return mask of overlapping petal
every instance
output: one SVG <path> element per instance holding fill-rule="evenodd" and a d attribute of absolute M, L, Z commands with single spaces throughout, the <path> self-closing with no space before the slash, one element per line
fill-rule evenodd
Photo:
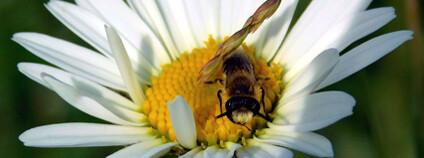
<path fill-rule="evenodd" d="M 286 36 L 287 32 L 292 20 L 295 11 L 299 0 L 283 0 L 280 5 L 278 9 L 269 19 L 264 21 L 264 22 L 261 26 L 256 32 L 246 38 L 246 43 L 250 44 L 254 44 L 256 51 L 255 56 L 258 58 L 262 58 L 266 60 L 266 61 L 270 61 L 274 56 L 277 52 Z M 248 16 L 250 15 L 245 15 Z"/>
<path fill-rule="evenodd" d="M 190 107 L 186 101 L 182 96 L 177 96 L 173 102 L 168 102 L 167 105 L 169 112 L 173 129 L 174 129 L 175 134 L 179 143 L 184 147 L 192 149 L 193 148 L 197 146 L 197 135 L 196 126 L 192 109 Z"/>
<path fill-rule="evenodd" d="M 47 61 L 68 71 L 79 75 L 83 77 L 112 88 L 120 90 L 126 90 L 116 65 L 105 57 L 93 51 L 59 39 L 45 35 L 36 33 L 18 33 L 13 36 L 13 40 L 20 44 L 31 52 Z"/>
<path fill-rule="evenodd" d="M 47 125 L 33 128 L 26 131 L 19 136 L 19 138 L 26 146 L 45 147 L 76 147 L 99 146 L 112 146 L 125 145 L 132 144 L 137 142 L 155 138 L 152 136 L 144 134 L 149 130 L 147 127 L 133 127 L 114 125 L 110 125 L 91 123 L 63 123 L 61 124 Z"/>
<path fill-rule="evenodd" d="M 271 144 L 263 143 L 253 139 L 251 139 L 247 141 L 248 145 L 249 146 L 244 148 L 239 151 L 237 151 L 237 154 L 241 153 L 240 157 L 243 155 L 245 155 L 249 157 L 260 157 L 279 158 L 289 158 L 293 157 L 293 153 L 289 150 L 285 148 L 272 145 Z M 247 152 L 248 154 L 243 153 L 243 152 Z"/>
<path fill-rule="evenodd" d="M 287 87 L 284 91 L 284 95 L 279 104 L 278 107 L 293 98 L 299 97 L 311 93 L 328 75 L 332 71 L 334 67 L 337 63 L 339 59 L 338 51 L 334 49 L 330 49 L 325 51 L 315 58 L 308 66 L 305 70 L 289 70 L 285 75 L 283 80 L 288 80 Z"/>
<path fill-rule="evenodd" d="M 158 157 L 162 156 L 166 151 L 170 150 L 171 147 L 177 144 L 178 143 L 166 143 L 165 145 L 161 139 L 152 139 L 154 140 L 150 140 L 135 144 L 120 150 L 111 155 L 108 156 L 108 158 L 141 158 Z"/>
<path fill-rule="evenodd" d="M 346 17 L 350 17 L 352 15 L 365 10 L 371 2 L 371 0 L 362 0 L 358 1 L 350 0 L 322 0 L 318 1 L 312 1 L 307 8 L 288 35 L 285 41 L 273 61 L 276 62 L 281 62 L 286 68 L 290 68 L 296 65 L 297 61 L 306 53 L 308 49 L 312 47 L 327 31 L 331 31 L 330 28 L 335 25 Z M 325 49 L 331 48 L 330 46 Z"/>
<path fill-rule="evenodd" d="M 307 66 L 307 64 L 323 51 L 329 48 L 333 48 L 338 50 L 340 52 L 344 50 L 348 46 L 359 39 L 377 30 L 395 18 L 394 8 L 389 7 L 384 8 L 379 8 L 361 12 L 353 14 L 344 18 L 340 20 L 330 28 L 322 34 L 320 38 L 312 45 L 306 50 L 303 56 L 299 57 L 291 68 L 292 69 L 300 69 Z"/>
<path fill-rule="evenodd" d="M 399 31 L 380 36 L 370 40 L 353 49 L 342 56 L 341 55 L 340 61 L 333 70 L 328 76 L 315 90 L 318 90 L 332 84 L 337 82 L 347 77 L 369 65 L 381 58 L 395 49 L 405 42 L 413 38 L 413 31 Z"/>
<path fill-rule="evenodd" d="M 326 92 L 315 93 L 289 102 L 285 104 L 280 104 L 276 111 L 278 113 L 278 117 L 275 118 L 272 123 L 268 123 L 270 128 L 278 131 L 289 132 L 300 132 L 317 130 L 327 126 L 335 122 L 344 117 L 351 115 L 353 107 L 356 103 L 353 97 L 346 93 L 338 91 L 328 91 Z"/>
<path fill-rule="evenodd" d="M 320 135 L 310 132 L 285 132 L 277 131 L 270 129 L 266 129 L 264 135 L 259 136 L 259 139 L 256 139 L 257 141 L 285 147 L 303 152 L 314 156 L 321 157 L 333 157 L 333 151 L 331 143 L 328 139 Z"/>
<path fill-rule="evenodd" d="M 104 25 L 108 23 L 104 21 L 89 11 L 85 9 L 70 3 L 61 1 L 50 1 L 46 6 L 49 10 L 55 16 L 72 31 L 105 55 L 113 60 L 112 53 L 108 44 L 106 34 L 104 30 Z M 140 81 L 149 81 L 149 77 L 153 75 L 157 75 L 159 73 L 160 65 L 167 63 L 165 62 L 159 63 L 154 61 L 159 60 L 160 55 L 159 57 L 156 53 L 152 53 L 153 47 L 155 45 L 150 45 L 147 43 L 140 43 L 146 46 L 144 50 L 139 50 L 127 40 L 123 38 L 123 42 L 126 48 L 129 55 L 134 68 L 138 76 L 143 80 Z M 154 38 L 152 37 L 144 37 L 145 41 L 149 41 L 149 38 Z M 143 54 L 148 54 L 148 56 L 143 56 Z M 167 59 L 163 57 L 163 59 Z"/>

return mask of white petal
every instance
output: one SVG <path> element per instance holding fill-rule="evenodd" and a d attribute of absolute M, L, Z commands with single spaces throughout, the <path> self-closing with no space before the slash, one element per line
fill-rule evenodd
<path fill-rule="evenodd" d="M 361 0 L 357 1 L 347 0 L 322 0 L 318 1 L 312 1 L 301 17 L 291 31 L 274 59 L 274 62 L 281 62 L 286 68 L 290 68 L 295 65 L 298 59 L 300 59 L 312 45 L 320 39 L 324 33 L 328 31 L 332 26 L 337 25 L 339 21 L 346 17 L 364 10 L 370 4 L 371 0 Z"/>
<path fill-rule="evenodd" d="M 14 35 L 12 39 L 36 55 L 43 59 L 68 71 L 79 75 L 106 86 L 116 89 L 125 91 L 125 87 L 118 70 L 115 64 L 109 60 L 105 57 L 93 51 L 62 40 L 45 35 L 36 33 L 18 33 Z"/>
<path fill-rule="evenodd" d="M 19 136 L 19 138 L 26 146 L 45 147 L 76 147 L 99 146 L 112 146 L 125 145 L 135 143 L 140 141 L 149 139 L 153 139 L 155 137 L 145 134 L 150 128 L 134 127 L 130 127 L 115 125 L 110 125 L 90 123 L 64 123 L 60 124 L 47 125 L 33 128 L 26 131 Z"/>
<path fill-rule="evenodd" d="M 191 158 L 195 156 L 196 154 L 202 150 L 200 146 L 196 147 L 192 149 L 188 152 L 181 156 L 179 157 L 182 158 Z"/>
<path fill-rule="evenodd" d="M 94 96 L 100 97 L 107 100 L 107 102 L 111 102 L 112 104 L 120 106 L 135 111 L 140 108 L 132 102 L 126 98 L 115 92 L 102 86 L 76 76 L 70 74 L 62 70 L 45 65 L 33 63 L 18 63 L 18 69 L 24 74 L 35 81 L 43 85 L 48 88 L 53 89 L 41 78 L 41 74 L 44 73 L 51 75 L 59 79 L 63 82 L 74 87 L 84 88 L 88 90 L 90 88 L 92 92 L 96 92 Z M 78 86 L 75 79 L 78 79 L 79 81 L 84 82 L 85 87 Z"/>
<path fill-rule="evenodd" d="M 219 153 L 219 149 L 215 146 L 210 146 L 206 148 L 203 153 L 203 157 L 206 158 L 213 158 L 218 157 L 216 158 L 221 158 L 223 157 L 218 155 Z"/>
<path fill-rule="evenodd" d="M 109 26 L 105 26 L 106 31 L 108 38 L 109 43 L 114 56 L 115 60 L 128 91 L 132 99 L 136 104 L 137 105 L 141 106 L 142 104 L 145 100 L 145 96 L 137 79 L 133 69 L 129 58 L 125 48 L 119 36 L 113 27 Z"/>
<path fill-rule="evenodd" d="M 291 23 L 293 16 L 295 10 L 297 6 L 298 0 L 283 0 L 280 5 L 278 9 L 269 19 L 265 20 L 261 26 L 256 32 L 251 35 L 247 37 L 246 42 L 248 44 L 254 44 L 256 51 L 255 56 L 258 58 L 262 58 L 266 60 L 266 61 L 270 61 L 279 48 L 284 38 Z"/>
<path fill-rule="evenodd" d="M 144 141 L 140 143 L 135 144 L 124 148 L 108 156 L 108 158 L 138 158 L 143 156 L 146 152 L 147 151 L 151 149 L 161 145 L 162 144 L 162 140 L 160 139 L 154 139 L 152 140 Z"/>
<path fill-rule="evenodd" d="M 219 25 L 221 15 L 220 14 L 220 5 L 221 1 L 219 0 L 212 0 L 214 1 L 208 0 L 200 0 L 200 8 L 202 12 L 202 16 L 205 21 L 207 27 L 206 28 L 209 34 L 213 35 L 215 39 L 223 39 L 223 37 L 220 37 L 219 34 L 219 29 L 220 23 Z"/>
<path fill-rule="evenodd" d="M 330 49 L 325 51 L 318 56 L 310 63 L 306 69 L 301 72 L 301 70 L 289 70 L 285 76 L 289 76 L 288 77 L 286 81 L 289 81 L 287 85 L 285 90 L 284 95 L 280 102 L 286 102 L 295 97 L 298 97 L 307 94 L 311 93 L 327 76 L 332 70 L 339 60 L 338 51 L 334 49 Z M 293 78 L 292 80 L 289 78 Z M 290 77 L 295 76 L 297 77 Z"/>
<path fill-rule="evenodd" d="M 71 30 L 98 50 L 110 58 L 113 59 L 111 50 L 107 40 L 106 34 L 104 30 L 104 26 L 105 22 L 90 12 L 82 8 L 70 3 L 57 0 L 53 1 L 50 1 L 46 6 L 53 15 L 57 18 Z M 125 39 L 123 41 L 125 45 L 133 63 L 133 66 L 142 83 L 148 84 L 149 78 L 151 76 L 159 73 L 158 69 L 161 67 L 156 67 L 150 63 L 149 58 L 145 58 L 139 57 L 139 51 Z"/>
<path fill-rule="evenodd" d="M 353 97 L 346 93 L 338 91 L 329 91 L 325 92 L 315 93 L 299 99 L 294 100 L 283 105 L 278 106 L 282 108 L 276 109 L 279 117 L 273 120 L 273 123 L 269 123 L 270 128 L 280 131 L 296 131 L 300 132 L 317 130 L 327 126 L 343 118 L 352 114 L 352 110 L 354 105 L 355 105 L 355 101 Z"/>
<path fill-rule="evenodd" d="M 94 15 L 81 8 L 69 3 L 61 1 L 50 1 L 46 6 L 49 11 L 58 19 L 72 31 L 77 35 L 87 42 L 102 53 L 110 57 L 111 53 L 109 49 L 109 46 L 106 39 L 106 35 L 103 30 L 103 26 L 105 23 Z"/>
<path fill-rule="evenodd" d="M 157 5 L 156 1 L 146 0 L 127 0 L 130 5 L 137 13 L 150 27 L 158 36 L 161 41 L 162 41 L 163 45 L 167 47 L 168 50 L 174 59 L 178 56 L 175 56 L 181 53 L 172 38 L 171 34 L 168 29 L 163 17 L 161 9 Z"/>
<path fill-rule="evenodd" d="M 51 76 L 47 74 L 41 74 L 43 80 L 57 93 L 66 101 L 78 109 L 88 114 L 101 119 L 114 123 L 124 125 L 140 126 L 146 123 L 140 123 L 140 121 L 146 117 L 144 115 L 135 111 L 117 105 L 113 102 L 108 101 L 108 98 L 106 98 L 93 87 L 87 82 L 83 80 L 76 78 L 69 79 L 75 84 L 72 86 Z"/>
<path fill-rule="evenodd" d="M 185 11 L 187 12 L 186 14 L 188 19 L 187 19 L 191 28 L 191 31 L 193 31 L 193 36 L 197 43 L 197 46 L 203 46 L 203 41 L 206 41 L 212 33 L 209 29 L 208 31 L 207 21 L 210 19 L 206 19 L 204 15 L 201 7 L 201 3 L 204 3 L 204 0 L 194 0 L 196 1 L 188 0 L 181 0 L 184 5 L 186 9 Z"/>
<path fill-rule="evenodd" d="M 396 17 L 394 8 L 390 7 L 383 8 L 378 8 L 362 12 L 351 16 L 345 19 L 335 26 L 331 30 L 340 30 L 344 29 L 349 30 L 345 33 L 338 34 L 340 40 L 334 40 L 328 47 L 332 48 L 336 48 L 340 51 L 344 50 L 348 46 L 354 42 L 374 32 L 388 23 Z"/>
<path fill-rule="evenodd" d="M 361 45 L 353 49 L 340 57 L 340 61 L 333 70 L 328 76 L 316 89 L 317 90 L 321 89 L 327 86 L 337 82 L 349 76 L 367 66 L 371 64 L 392 51 L 406 41 L 412 39 L 413 31 L 399 31 L 397 32 L 389 33 L 373 39 L 368 41 Z"/>
<path fill-rule="evenodd" d="M 87 9 L 91 9 L 92 12 L 102 19 L 105 23 L 114 27 L 122 36 L 122 38 L 129 42 L 126 46 L 130 45 L 136 49 L 136 52 L 130 51 L 128 52 L 132 59 L 137 63 L 141 62 L 142 63 L 148 62 L 149 63 L 157 68 L 160 68 L 160 66 L 165 64 L 170 63 L 170 59 L 165 48 L 157 37 L 155 33 L 138 17 L 136 13 L 131 10 L 122 0 L 84 0 L 84 3 L 77 1 L 78 4 L 83 4 Z M 140 58 L 144 58 L 148 60 L 139 60 Z M 89 5 L 89 8 L 86 7 Z"/>
<path fill-rule="evenodd" d="M 235 152 L 237 149 L 243 147 L 239 144 L 234 143 L 230 142 L 228 142 L 225 144 L 226 148 L 224 149 L 219 148 L 216 146 L 209 146 L 203 153 L 205 158 L 231 158 L 233 157 Z"/>
<path fill-rule="evenodd" d="M 254 157 L 247 152 L 247 151 L 242 148 L 241 148 L 237 150 L 236 155 L 238 158 L 252 158 Z M 249 147 L 246 148 L 249 149 Z M 250 148 L 252 148 L 251 146 Z"/>
<path fill-rule="evenodd" d="M 282 158 L 289 158 L 293 157 L 293 153 L 289 150 L 285 148 L 272 145 L 271 144 L 263 143 L 260 142 L 252 139 L 251 139 L 247 141 L 248 145 L 248 148 L 244 150 L 248 152 L 254 157 L 263 157 Z"/>
<path fill-rule="evenodd" d="M 171 148 L 172 147 L 178 144 L 179 143 L 167 143 L 162 145 L 149 150 L 142 156 L 143 158 L 160 157 L 164 155 L 169 152 L 169 151 Z"/>
<path fill-rule="evenodd" d="M 236 150 L 242 147 L 241 145 L 237 143 L 228 142 L 227 141 L 225 145 L 227 150 L 229 150 L 228 154 L 224 157 L 228 158 L 232 158 L 234 155 Z"/>
<path fill-rule="evenodd" d="M 327 30 L 313 46 L 306 51 L 302 57 L 298 59 L 298 60 L 293 67 L 304 67 L 318 55 L 324 50 L 330 48 L 334 48 L 341 52 L 348 46 L 359 39 L 377 30 L 386 24 L 390 21 L 395 18 L 394 8 L 388 7 L 386 8 L 380 8 L 362 12 L 349 16 L 342 20 L 332 27 Z"/>
<path fill-rule="evenodd" d="M 197 136 L 196 127 L 192 110 L 186 101 L 182 96 L 177 96 L 174 100 L 173 102 L 168 102 L 167 105 L 169 112 L 171 120 L 172 126 L 173 128 L 178 141 L 181 145 L 181 146 L 192 149 L 193 148 L 197 146 Z"/>
<path fill-rule="evenodd" d="M 161 9 L 164 19 L 166 23 L 175 42 L 179 49 L 179 53 L 186 51 L 190 52 L 191 50 L 200 46 L 202 41 L 197 41 L 194 35 L 197 32 L 191 28 L 190 22 L 187 14 L 184 0 L 171 0 L 173 1 L 165 0 L 156 1 Z M 206 39 L 200 39 L 203 40 L 208 40 Z M 186 3 L 191 3 L 190 1 Z"/>
<path fill-rule="evenodd" d="M 261 4 L 265 2 L 265 0 L 233 0 L 229 1 L 225 0 L 221 0 L 219 6 L 219 11 L 218 16 L 219 14 L 219 38 L 222 39 L 227 36 L 230 36 L 236 32 L 241 29 L 250 16 L 254 14 L 254 13 Z"/>
<path fill-rule="evenodd" d="M 203 158 L 204 156 L 204 150 L 200 150 L 196 155 L 195 154 L 193 158 Z"/>
<path fill-rule="evenodd" d="M 296 150 L 315 156 L 320 157 L 333 157 L 333 151 L 331 143 L 328 139 L 320 135 L 310 132 L 285 132 L 277 131 L 270 129 L 266 129 L 264 135 L 262 135 L 256 140 L 260 142 L 267 143 L 279 146 L 282 146 Z"/>

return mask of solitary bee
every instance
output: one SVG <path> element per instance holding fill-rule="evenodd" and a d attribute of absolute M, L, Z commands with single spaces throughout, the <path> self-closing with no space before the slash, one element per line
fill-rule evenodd
<path fill-rule="evenodd" d="M 226 116 L 231 121 L 236 124 L 244 125 L 249 122 L 250 122 L 253 117 L 257 115 L 268 121 L 271 121 L 271 119 L 268 115 L 265 110 L 265 101 L 264 103 L 265 90 L 257 84 L 257 80 L 263 79 L 255 77 L 253 64 L 250 58 L 246 53 L 242 52 L 236 52 L 232 53 L 230 57 L 223 61 L 222 68 L 225 77 L 225 81 L 221 79 L 217 79 L 220 83 L 224 85 L 224 89 L 217 92 L 217 96 L 219 100 L 220 106 L 221 114 L 216 117 L 219 118 Z M 229 99 L 225 103 L 225 107 L 226 111 L 223 113 L 222 106 L 222 99 L 221 95 L 224 93 Z M 265 115 L 260 113 L 261 105 L 264 110 Z M 209 81 L 205 84 L 210 84 L 214 83 L 213 81 Z"/>
<path fill-rule="evenodd" d="M 225 86 L 223 90 L 219 90 L 217 94 L 220 104 L 221 114 L 216 117 L 219 118 L 226 116 L 231 121 L 236 124 L 239 124 L 245 126 L 246 123 L 251 121 L 252 117 L 256 115 L 261 117 L 267 121 L 271 121 L 271 119 L 266 112 L 264 100 L 265 92 L 264 88 L 259 86 L 255 77 L 253 64 L 249 56 L 245 53 L 236 51 L 249 34 L 255 32 L 260 27 L 264 20 L 270 17 L 277 9 L 281 2 L 281 0 L 267 0 L 259 7 L 251 17 L 247 20 L 242 29 L 236 32 L 223 43 L 220 46 L 215 57 L 208 62 L 202 69 L 197 83 L 201 83 L 204 81 L 209 79 L 217 71 L 218 67 L 222 64 L 225 77 L 225 84 L 223 79 L 218 80 Z M 221 93 L 226 94 L 229 98 L 225 103 L 226 112 L 223 113 L 222 108 L 222 100 Z M 265 115 L 261 114 L 259 111 L 262 105 Z M 213 81 L 205 82 L 206 83 L 214 83 Z"/>

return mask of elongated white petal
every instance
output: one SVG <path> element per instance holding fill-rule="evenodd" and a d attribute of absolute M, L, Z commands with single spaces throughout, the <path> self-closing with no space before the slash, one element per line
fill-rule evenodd
<path fill-rule="evenodd" d="M 225 144 L 226 148 L 224 149 L 219 148 L 216 146 L 210 146 L 204 151 L 203 156 L 203 157 L 208 158 L 231 158 L 233 157 L 235 152 L 237 149 L 243 147 L 239 144 L 234 143 L 230 142 L 228 142 Z"/>
<path fill-rule="evenodd" d="M 349 76 L 367 66 L 371 64 L 392 51 L 399 46 L 405 42 L 413 38 L 412 36 L 413 32 L 411 31 L 399 31 L 397 32 L 389 33 L 373 39 L 353 49 L 342 56 L 341 55 L 340 61 L 335 67 L 334 69 L 328 76 L 316 89 L 317 90 L 321 89 L 327 86 L 337 82 Z"/>
<path fill-rule="evenodd" d="M 166 23 L 163 18 L 161 8 L 157 5 L 156 1 L 144 0 L 128 0 L 129 5 L 134 9 L 137 13 L 150 27 L 157 35 L 162 42 L 164 46 L 166 46 L 168 50 L 174 59 L 178 56 L 177 55 L 181 53 L 178 48 L 171 34 L 168 29 L 168 27 Z"/>
<path fill-rule="evenodd" d="M 57 18 L 64 24 L 72 31 L 99 51 L 113 60 L 112 54 L 107 38 L 106 34 L 104 30 L 104 26 L 105 22 L 91 12 L 87 10 L 70 3 L 58 0 L 50 1 L 46 6 L 53 15 Z M 153 75 L 157 75 L 159 67 L 154 68 L 156 67 L 149 63 L 151 59 L 139 57 L 139 51 L 125 39 L 123 41 L 130 55 L 136 72 L 141 82 L 147 84 L 149 83 L 149 77 Z"/>
<path fill-rule="evenodd" d="M 324 33 L 328 31 L 331 27 L 338 24 L 338 22 L 344 18 L 362 11 L 370 4 L 371 0 L 362 0 L 358 1 L 346 0 L 322 0 L 318 1 L 312 1 L 301 17 L 291 31 L 273 61 L 276 62 L 281 62 L 286 68 L 290 68 L 295 65 L 298 59 L 300 59 L 312 45 L 320 39 Z"/>
<path fill-rule="evenodd" d="M 330 49 L 325 51 L 315 58 L 302 73 L 298 76 L 296 72 L 301 70 L 289 70 L 285 76 L 288 76 L 287 80 L 289 81 L 286 87 L 287 87 L 284 93 L 284 95 L 280 102 L 287 102 L 290 98 L 297 97 L 310 93 L 322 82 L 332 70 L 337 63 L 339 59 L 337 50 L 333 49 Z M 297 76 L 290 78 L 294 78 L 289 80 L 290 76 Z"/>
<path fill-rule="evenodd" d="M 191 158 L 195 156 L 196 154 L 202 150 L 200 146 L 196 147 L 192 149 L 188 152 L 181 156 L 179 157 L 182 158 Z"/>
<path fill-rule="evenodd" d="M 146 117 L 142 114 L 116 105 L 112 102 L 107 102 L 108 100 L 102 96 L 94 89 L 90 89 L 89 85 L 83 80 L 79 80 L 76 78 L 70 78 L 74 84 L 74 86 L 65 83 L 47 74 L 43 73 L 42 78 L 52 89 L 66 101 L 73 106 L 82 111 L 88 114 L 101 119 L 114 123 L 123 125 L 140 126 L 144 124 L 138 121 Z"/>
<path fill-rule="evenodd" d="M 93 51 L 59 39 L 45 35 L 36 33 L 18 33 L 14 35 L 12 39 L 36 55 L 45 60 L 68 71 L 79 75 L 96 82 L 109 87 L 120 90 L 125 90 L 125 87 L 118 70 L 115 64 L 109 60 L 105 57 Z"/>
<path fill-rule="evenodd" d="M 140 143 L 135 144 L 124 148 L 108 156 L 108 158 L 138 158 L 143 156 L 147 151 L 151 149 L 159 146 L 163 143 L 162 140 L 158 139 L 154 139 L 152 140 L 144 141 Z"/>
<path fill-rule="evenodd" d="M 239 144 L 230 142 L 226 142 L 226 144 L 225 145 L 227 150 L 229 150 L 228 154 L 224 157 L 226 158 L 231 158 L 235 155 L 235 151 L 240 148 L 243 147 Z"/>
<path fill-rule="evenodd" d="M 346 93 L 338 91 L 330 91 L 326 92 L 315 93 L 305 97 L 294 100 L 283 105 L 279 105 L 280 108 L 276 109 L 278 116 L 277 118 L 273 120 L 273 123 L 269 123 L 270 128 L 275 130 L 288 132 L 292 131 L 296 131 L 300 132 L 317 130 L 327 126 L 343 118 L 352 114 L 352 110 L 354 105 L 355 105 L 355 101 L 353 97 Z"/>
<path fill-rule="evenodd" d="M 19 63 L 18 66 L 19 71 L 35 81 L 43 85 L 48 88 L 53 89 L 41 78 L 41 74 L 45 73 L 55 77 L 65 83 L 74 87 L 81 88 L 92 93 L 92 97 L 94 97 L 103 100 L 111 105 L 121 106 L 123 108 L 129 109 L 135 111 L 140 108 L 128 99 L 113 91 L 97 84 L 71 74 L 59 69 L 45 65 L 33 63 Z M 80 82 L 74 82 L 78 80 Z M 82 85 L 79 83 L 85 83 Z"/>
<path fill-rule="evenodd" d="M 218 155 L 219 153 L 219 149 L 215 146 L 209 146 L 203 153 L 203 157 L 206 158 L 213 158 L 217 157 L 222 158 L 222 156 Z"/>
<path fill-rule="evenodd" d="M 193 148 L 197 146 L 197 135 L 195 122 L 192 109 L 190 107 L 186 101 L 182 96 L 177 96 L 174 100 L 173 102 L 168 102 L 167 105 L 169 112 L 171 120 L 172 126 L 173 128 L 178 141 L 181 145 L 181 146 L 192 149 Z"/>
<path fill-rule="evenodd" d="M 342 20 L 332 27 L 328 29 L 328 31 L 323 34 L 319 40 L 306 51 L 302 57 L 298 59 L 298 60 L 293 67 L 306 67 L 309 62 L 311 61 L 324 50 L 330 48 L 334 48 L 341 52 L 348 46 L 357 40 L 377 30 L 388 23 L 390 21 L 395 18 L 394 8 L 388 7 L 386 8 L 380 8 L 362 12 L 360 13 L 354 14 Z"/>
<path fill-rule="evenodd" d="M 106 39 L 106 35 L 103 30 L 103 26 L 105 23 L 100 19 L 94 15 L 81 8 L 69 3 L 61 1 L 50 1 L 46 6 L 49 11 L 73 32 L 91 45 L 102 53 L 110 57 L 111 53 Z"/>
<path fill-rule="evenodd" d="M 125 145 L 135 143 L 140 141 L 149 139 L 153 139 L 155 137 L 145 134 L 149 128 L 137 127 L 130 127 L 115 125 L 110 125 L 90 123 L 63 123 L 59 124 L 47 125 L 33 128 L 26 131 L 19 136 L 19 138 L 26 146 L 45 147 L 76 147 L 99 146 L 112 146 Z"/>
<path fill-rule="evenodd" d="M 204 150 L 200 150 L 196 155 L 195 154 L 193 158 L 203 158 L 204 156 Z"/>
<path fill-rule="evenodd" d="M 293 157 L 293 153 L 289 150 L 285 148 L 276 146 L 269 144 L 260 142 L 253 139 L 249 139 L 248 142 L 248 148 L 244 150 L 248 152 L 254 157 L 262 157 L 281 158 L 289 158 Z"/>
<path fill-rule="evenodd" d="M 105 27 L 108 38 L 109 43 L 114 56 L 115 60 L 128 91 L 132 99 L 137 105 L 141 106 L 145 99 L 146 99 L 139 83 L 137 79 L 133 69 L 129 58 L 125 48 L 123 44 L 122 45 L 122 41 L 117 33 L 113 27 L 104 25 L 106 26 Z"/>
<path fill-rule="evenodd" d="M 260 142 L 267 143 L 279 146 L 283 146 L 292 149 L 300 151 L 314 156 L 321 157 L 333 157 L 333 151 L 331 143 L 328 139 L 320 135 L 310 132 L 285 132 L 277 131 L 270 129 L 266 129 L 264 135 L 259 136 L 259 139 L 255 139 Z"/>
<path fill-rule="evenodd" d="M 171 61 L 165 48 L 157 37 L 155 33 L 151 31 L 150 27 L 143 22 L 137 15 L 137 14 L 128 7 L 123 0 L 85 0 L 82 4 L 80 0 L 76 3 L 84 5 L 82 6 L 90 10 L 107 24 L 113 26 L 125 41 L 128 41 L 128 43 L 123 43 L 128 47 L 130 45 L 138 51 L 128 51 L 130 57 L 137 63 L 141 63 L 146 64 L 145 62 L 155 66 L 155 68 L 160 68 L 160 66 L 169 63 Z M 143 58 L 148 60 L 139 60 Z"/>
<path fill-rule="evenodd" d="M 246 42 L 249 44 L 254 44 L 256 51 L 255 56 L 258 58 L 262 58 L 266 60 L 266 61 L 270 61 L 280 47 L 280 46 L 286 35 L 292 19 L 294 13 L 297 6 L 298 0 L 283 0 L 280 5 L 278 9 L 269 19 L 265 20 L 261 26 L 256 32 L 251 35 L 247 37 Z"/>
<path fill-rule="evenodd" d="M 166 23 L 175 42 L 179 48 L 179 53 L 183 53 L 185 51 L 190 51 L 194 48 L 198 48 L 202 44 L 201 41 L 197 41 L 194 35 L 197 30 L 192 30 L 188 17 L 186 9 L 184 0 L 171 0 L 173 1 L 165 0 L 158 0 L 157 2 L 160 7 L 163 14 L 162 14 Z M 208 40 L 206 39 L 200 39 L 203 40 Z M 186 3 L 191 3 L 190 1 Z"/>
<path fill-rule="evenodd" d="M 219 9 L 219 36 L 217 36 L 221 39 L 227 37 L 225 36 L 230 36 L 242 28 L 244 24 L 251 15 L 253 15 L 256 10 L 265 0 L 233 0 L 229 1 L 225 0 L 220 0 Z"/>
<path fill-rule="evenodd" d="M 253 158 L 253 156 L 249 154 L 246 150 L 240 149 L 238 149 L 236 153 L 237 157 L 240 158 Z M 253 147 L 248 147 L 247 150 L 248 150 Z"/>
<path fill-rule="evenodd" d="M 143 158 L 160 157 L 164 155 L 169 152 L 169 151 L 171 148 L 172 147 L 178 144 L 179 143 L 167 143 L 162 145 L 149 150 L 142 156 Z"/>
<path fill-rule="evenodd" d="M 334 26 L 330 32 L 340 30 L 335 33 L 330 33 L 333 34 L 333 39 L 337 39 L 334 36 L 339 37 L 339 40 L 334 40 L 328 47 L 332 48 L 336 48 L 340 51 L 344 50 L 347 47 L 354 42 L 374 32 L 385 25 L 391 21 L 396 17 L 394 8 L 390 7 L 386 7 L 382 8 L 378 8 L 365 11 L 356 14 L 346 18 L 342 20 L 339 24 Z M 342 35 L 344 31 L 340 31 L 343 29 L 349 30 Z M 322 44 L 325 45 L 327 44 Z"/>
<path fill-rule="evenodd" d="M 204 13 L 206 11 L 202 9 L 202 4 L 209 2 L 212 3 L 218 3 L 219 0 L 215 1 L 199 0 L 195 1 L 189 0 L 182 0 L 183 3 L 186 9 L 188 21 L 191 27 L 191 29 L 194 33 L 193 34 L 195 40 L 198 41 L 198 46 L 203 46 L 203 42 L 199 44 L 199 42 L 206 41 L 209 37 L 209 35 L 211 35 L 216 39 L 218 39 L 219 34 L 218 34 L 214 31 L 218 30 L 218 26 L 216 25 L 208 26 L 208 23 L 212 23 L 217 19 L 208 19 L 207 20 L 208 16 L 213 16 L 217 17 L 220 15 L 208 15 Z M 215 7 L 209 6 L 208 10 Z"/>

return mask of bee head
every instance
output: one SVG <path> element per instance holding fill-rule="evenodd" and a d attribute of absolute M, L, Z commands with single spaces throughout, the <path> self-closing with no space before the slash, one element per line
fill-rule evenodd
<path fill-rule="evenodd" d="M 253 116 L 259 113 L 260 107 L 260 103 L 255 99 L 251 97 L 233 97 L 228 100 L 227 101 L 225 106 L 227 111 L 227 115 L 228 119 L 234 123 L 239 124 L 245 124 L 251 120 Z"/>

